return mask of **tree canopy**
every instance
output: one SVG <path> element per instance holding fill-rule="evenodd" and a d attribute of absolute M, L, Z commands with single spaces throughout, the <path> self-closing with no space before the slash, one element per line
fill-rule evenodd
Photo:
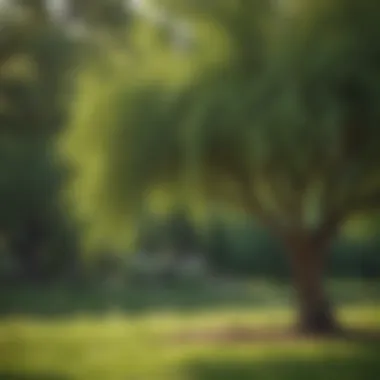
<path fill-rule="evenodd" d="M 379 79 L 378 6 L 372 1 L 299 1 L 271 3 L 241 0 L 232 2 L 226 1 L 205 5 L 180 2 L 183 7 L 174 8 L 176 17 L 191 26 L 195 43 L 192 48 L 180 52 L 163 41 L 158 45 L 156 28 L 139 22 L 133 43 L 137 54 L 120 53 L 118 57 L 109 55 L 110 67 L 107 75 L 96 70 L 84 74 L 80 83 L 78 98 L 73 109 L 71 125 L 63 139 L 67 155 L 78 171 L 77 184 L 78 207 L 104 230 L 105 221 L 127 229 L 129 216 L 134 215 L 153 188 L 178 197 L 180 187 L 192 200 L 196 194 L 238 205 L 277 227 L 320 229 L 332 222 L 340 222 L 352 212 L 376 206 L 380 186 L 378 172 Z"/>

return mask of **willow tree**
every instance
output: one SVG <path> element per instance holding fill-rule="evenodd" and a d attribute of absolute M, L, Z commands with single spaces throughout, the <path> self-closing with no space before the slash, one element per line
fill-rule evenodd
<path fill-rule="evenodd" d="M 324 333 L 336 330 L 337 324 L 323 288 L 323 272 L 330 244 L 344 222 L 354 213 L 366 212 L 376 206 L 380 199 L 379 150 L 380 74 L 380 7 L 375 1 L 311 0 L 296 0 L 285 2 L 228 0 L 188 7 L 185 0 L 176 11 L 192 28 L 195 42 L 184 52 L 161 40 L 153 28 L 136 23 L 134 55 L 125 58 L 120 68 L 120 57 L 108 72 L 94 66 L 80 80 L 71 123 L 62 141 L 64 155 L 75 170 L 72 192 L 76 209 L 96 236 L 123 235 L 145 203 L 157 194 L 177 200 L 181 197 L 191 204 L 197 199 L 222 202 L 244 210 L 262 222 L 285 246 L 293 271 L 299 303 L 299 327 L 306 331 Z"/>

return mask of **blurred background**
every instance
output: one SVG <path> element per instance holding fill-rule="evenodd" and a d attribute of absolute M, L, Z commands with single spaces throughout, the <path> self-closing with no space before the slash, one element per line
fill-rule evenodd
<path fill-rule="evenodd" d="M 124 160 L 123 151 L 134 147 L 123 143 L 125 135 L 111 125 L 128 123 L 126 102 L 142 114 L 137 123 L 153 123 L 166 101 L 152 103 L 157 95 L 128 90 L 128 82 L 134 90 L 150 78 L 175 82 L 179 65 L 203 65 L 207 55 L 220 57 L 220 44 L 212 27 L 202 23 L 201 34 L 215 51 L 203 51 L 193 61 L 185 56 L 195 48 L 192 29 L 175 14 L 196 16 L 198 8 L 185 2 L 150 2 L 98 0 L 0 0 L 0 357 L 0 379 L 147 379 L 300 379 L 305 376 L 315 379 L 376 379 L 380 369 L 375 363 L 376 350 L 361 344 L 322 343 L 315 346 L 303 341 L 290 349 L 288 343 L 256 343 L 245 346 L 202 341 L 187 346 L 169 341 L 172 333 L 197 329 L 209 331 L 218 326 L 267 325 L 279 326 L 293 320 L 293 293 L 290 270 L 283 245 L 261 223 L 243 213 L 214 204 L 198 216 L 193 207 L 179 202 L 164 213 L 159 206 L 142 208 L 132 197 L 128 202 L 141 208 L 131 221 L 119 222 L 123 214 L 114 217 L 114 211 L 125 207 L 116 200 L 125 189 L 124 184 L 114 187 L 114 177 L 122 177 L 122 169 L 113 169 Z M 375 327 L 380 323 L 380 225 L 378 215 L 374 214 L 349 219 L 333 242 L 327 269 L 328 291 L 335 305 L 341 308 L 343 320 L 353 325 Z M 75 170 L 83 170 L 85 180 L 74 182 Z M 149 157 L 153 141 L 139 148 Z M 168 48 L 176 55 L 171 61 L 165 60 Z M 152 132 L 150 139 L 158 144 L 160 136 Z M 151 167 L 142 159 L 140 172 Z M 134 75 L 136 64 L 143 68 Z M 72 207 L 73 199 L 82 205 Z M 108 182 L 97 187 L 96 181 Z M 145 139 L 139 135 L 135 144 Z"/>

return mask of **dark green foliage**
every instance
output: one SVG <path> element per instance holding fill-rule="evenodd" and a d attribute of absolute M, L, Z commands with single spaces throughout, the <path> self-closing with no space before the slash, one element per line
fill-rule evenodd
<path fill-rule="evenodd" d="M 200 238 L 197 234 L 196 225 L 191 220 L 188 213 L 184 210 L 179 209 L 172 212 L 167 219 L 166 226 L 169 233 L 167 238 L 170 238 L 171 244 L 175 251 L 186 254 L 187 253 L 194 253 L 199 250 L 199 244 Z"/>
<path fill-rule="evenodd" d="M 163 235 L 162 220 L 155 218 L 151 215 L 148 216 L 141 219 L 138 230 L 137 246 L 138 250 L 141 250 L 145 252 L 154 252 L 163 249 Z"/>
<path fill-rule="evenodd" d="M 200 234 L 199 227 L 186 212 L 180 213 L 172 212 L 169 217 L 151 216 L 142 220 L 140 230 L 138 248 L 152 254 L 158 254 L 166 249 L 173 249 L 178 255 L 182 254 L 200 252 L 205 258 L 211 272 L 217 275 L 229 275 L 233 277 L 245 276 L 250 277 L 269 277 L 275 280 L 290 279 L 290 269 L 280 241 L 273 239 L 272 235 L 264 229 L 246 218 L 230 221 L 220 216 L 211 218 L 205 229 Z M 354 240 L 343 237 L 336 240 L 331 248 L 331 257 L 328 263 L 328 276 L 336 278 L 352 278 L 373 279 L 380 278 L 380 264 L 378 252 L 380 248 L 380 244 L 376 236 L 373 235 Z"/>
<path fill-rule="evenodd" d="M 59 15 L 51 12 L 48 2 L 15 0 L 0 10 L 2 27 L 0 33 L 0 202 L 1 209 L 0 228 L 6 249 L 22 277 L 35 279 L 58 278 L 61 274 L 74 272 L 77 264 L 79 226 L 68 216 L 62 193 L 63 187 L 69 173 L 66 167 L 57 161 L 55 146 L 57 133 L 65 126 L 77 71 L 85 59 L 99 57 L 99 50 L 107 43 L 106 36 L 117 32 L 119 36 L 124 36 L 128 16 L 121 1 L 84 1 L 66 2 L 67 13 Z M 81 35 L 73 34 L 73 21 L 77 21 L 91 33 Z"/>

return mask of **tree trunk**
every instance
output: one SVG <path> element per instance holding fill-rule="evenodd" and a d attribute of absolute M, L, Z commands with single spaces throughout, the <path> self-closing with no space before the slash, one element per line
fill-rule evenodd
<path fill-rule="evenodd" d="M 299 316 L 298 327 L 301 332 L 313 334 L 330 334 L 336 332 L 338 325 L 327 298 L 323 285 L 323 273 L 325 265 L 326 253 L 324 244 L 307 244 L 300 242 L 296 242 L 296 244 L 292 244 L 290 255 L 293 273 L 294 285 L 297 294 L 299 305 Z"/>

